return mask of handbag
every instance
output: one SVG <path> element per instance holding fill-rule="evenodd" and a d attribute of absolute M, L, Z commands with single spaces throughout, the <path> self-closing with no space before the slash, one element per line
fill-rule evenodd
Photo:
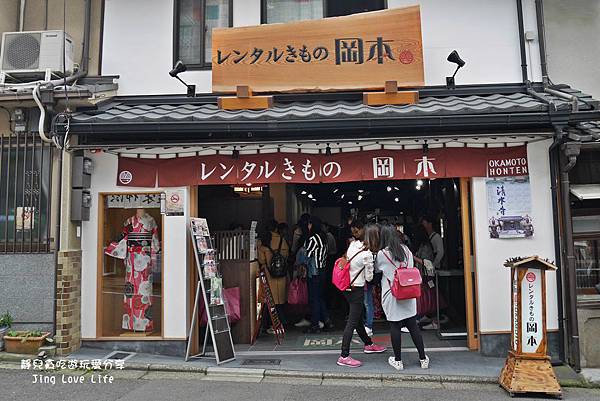
<path fill-rule="evenodd" d="M 332 283 L 341 291 L 345 291 L 350 287 L 363 271 L 365 269 L 365 265 L 352 280 L 351 282 L 350 277 L 350 269 L 351 261 L 359 254 L 366 250 L 364 247 L 355 254 L 348 260 L 346 255 L 341 257 L 336 260 L 332 274 Z"/>
<path fill-rule="evenodd" d="M 422 280 L 419 269 L 413 267 L 409 267 L 407 263 L 401 262 L 399 266 L 395 269 L 393 282 L 388 281 L 392 295 L 399 300 L 406 300 L 420 297 Z M 385 251 L 383 253 L 393 266 L 394 264 L 392 260 Z"/>
<path fill-rule="evenodd" d="M 232 324 L 238 322 L 241 318 L 240 295 L 240 287 L 224 288 L 223 293 L 226 314 L 227 314 L 229 323 Z M 204 307 L 204 302 L 200 302 L 202 310 L 200 321 L 200 326 L 207 326 L 207 316 L 206 311 Z"/>
<path fill-rule="evenodd" d="M 305 279 L 299 278 L 297 277 L 291 281 L 288 291 L 288 304 L 295 305 L 303 305 L 308 304 L 308 294 L 307 283 Z"/>

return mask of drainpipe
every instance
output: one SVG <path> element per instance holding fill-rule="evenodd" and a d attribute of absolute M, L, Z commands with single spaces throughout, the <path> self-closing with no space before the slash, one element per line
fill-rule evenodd
<path fill-rule="evenodd" d="M 551 192 L 553 216 L 554 240 L 554 246 L 555 250 L 554 255 L 556 265 L 560 267 L 556 270 L 557 282 L 558 327 L 559 341 L 559 358 L 561 362 L 566 362 L 565 349 L 564 320 L 563 285 L 561 255 L 561 237 L 560 220 L 558 207 L 558 179 L 559 165 L 558 148 L 561 143 L 560 135 L 561 129 L 555 128 L 557 134 L 552 144 L 549 149 L 550 173 L 551 177 Z"/>
<path fill-rule="evenodd" d="M 542 80 L 545 86 L 549 83 L 549 80 L 547 66 L 546 45 L 545 36 L 545 24 L 544 19 L 543 4 L 542 0 L 535 0 L 535 1 L 537 28 L 540 58 L 541 71 L 542 75 Z"/>
<path fill-rule="evenodd" d="M 25 14 L 26 4 L 26 0 L 21 0 L 20 3 L 19 23 L 19 31 L 22 32 L 24 31 Z"/>
<path fill-rule="evenodd" d="M 579 335 L 577 313 L 576 269 L 576 259 L 574 249 L 572 223 L 570 201 L 570 189 L 569 172 L 575 164 L 580 151 L 580 143 L 574 142 L 563 143 L 560 148 L 560 191 L 562 207 L 563 243 L 563 258 L 566 276 L 567 297 L 566 298 L 568 314 L 568 329 L 569 355 L 570 363 L 576 372 L 581 372 Z"/>
<path fill-rule="evenodd" d="M 523 13 L 522 0 L 516 0 L 517 8 L 518 23 L 519 37 L 520 46 L 521 62 L 521 66 L 523 83 L 528 83 L 527 63 L 526 52 L 526 47 L 524 35 L 524 28 Z"/>

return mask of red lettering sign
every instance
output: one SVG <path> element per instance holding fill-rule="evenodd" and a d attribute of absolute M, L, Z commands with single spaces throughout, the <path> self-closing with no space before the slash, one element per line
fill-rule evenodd
<path fill-rule="evenodd" d="M 194 185 L 292 183 L 328 183 L 372 180 L 427 179 L 453 177 L 492 177 L 528 175 L 528 168 L 526 146 L 496 148 L 434 148 L 424 152 L 420 150 L 388 150 L 340 153 L 332 154 L 275 153 L 248 155 L 241 155 L 237 158 L 227 155 L 196 156 L 167 159 L 139 159 L 119 158 L 117 186 L 135 186 L 154 187 L 158 176 L 158 186 L 163 187 L 174 187 Z"/>

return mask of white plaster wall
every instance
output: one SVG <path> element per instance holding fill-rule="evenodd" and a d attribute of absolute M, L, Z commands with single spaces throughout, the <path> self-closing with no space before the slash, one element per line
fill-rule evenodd
<path fill-rule="evenodd" d="M 94 171 L 91 182 L 92 204 L 89 221 L 82 223 L 82 246 L 81 333 L 83 338 L 96 338 L 96 304 L 98 299 L 97 288 L 97 271 L 98 217 L 98 194 L 103 192 L 116 193 L 122 192 L 155 191 L 159 192 L 163 189 L 135 188 L 116 187 L 117 167 L 117 156 L 105 153 L 88 153 L 94 164 Z M 186 295 L 187 291 L 187 248 L 189 242 L 187 238 L 187 222 L 189 214 L 189 194 L 186 188 L 186 210 L 184 216 L 164 216 L 164 237 L 161 242 L 163 255 L 163 337 L 170 339 L 185 339 L 187 331 L 186 323 L 187 309 Z"/>
<path fill-rule="evenodd" d="M 503 266 L 503 262 L 510 257 L 535 255 L 554 260 L 554 236 L 548 152 L 551 140 L 528 144 L 528 157 L 532 202 L 532 215 L 535 231 L 533 238 L 527 239 L 490 239 L 488 232 L 487 199 L 485 182 L 487 178 L 474 178 L 472 184 L 475 237 L 476 264 L 478 285 L 478 310 L 479 328 L 482 333 L 488 332 L 509 331 L 511 326 L 510 269 Z M 558 328 L 558 312 L 556 282 L 556 273 L 546 273 L 547 295 L 547 327 L 552 330 Z"/>
<path fill-rule="evenodd" d="M 515 0 L 388 0 L 389 8 L 418 4 L 421 6 L 426 85 L 445 85 L 445 77 L 453 73 L 454 65 L 446 61 L 446 57 L 455 48 L 467 64 L 457 75 L 457 84 L 520 82 L 522 78 L 516 7 Z M 185 93 L 184 85 L 167 75 L 173 64 L 173 0 L 106 0 L 105 7 L 102 74 L 120 74 L 119 95 Z M 233 0 L 233 16 L 234 26 L 260 25 L 260 0 Z M 197 92 L 211 92 L 211 71 L 189 71 L 180 75 L 186 82 L 197 85 Z M 537 42 L 537 38 L 531 43 L 528 53 L 529 59 L 529 70 L 535 80 L 541 80 Z M 524 0 L 525 29 L 536 32 L 534 0 Z"/>

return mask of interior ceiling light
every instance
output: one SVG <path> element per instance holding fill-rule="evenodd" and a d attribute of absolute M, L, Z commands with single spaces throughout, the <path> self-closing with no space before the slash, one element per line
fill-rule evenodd
<path fill-rule="evenodd" d="M 345 194 L 342 194 L 341 197 L 342 200 L 345 196 Z"/>
<path fill-rule="evenodd" d="M 418 186 L 422 186 L 423 184 L 423 180 L 419 179 L 418 181 L 417 179 L 417 184 Z"/>
<path fill-rule="evenodd" d="M 395 202 L 399 202 L 399 198 L 397 196 L 394 200 Z"/>
<path fill-rule="evenodd" d="M 312 194 L 308 194 L 308 198 L 313 199 L 313 195 Z"/>
<path fill-rule="evenodd" d="M 361 189 L 360 190 L 359 188 L 358 193 L 362 193 L 365 191 Z"/>
<path fill-rule="evenodd" d="M 352 205 L 352 201 L 348 201 L 348 204 Z"/>
<path fill-rule="evenodd" d="M 362 195 L 358 195 L 357 199 L 360 201 L 361 199 L 362 201 L 363 196 Z"/>
<path fill-rule="evenodd" d="M 337 188 L 333 190 L 333 192 L 334 194 L 338 192 L 339 190 L 339 188 Z"/>
<path fill-rule="evenodd" d="M 394 187 L 395 190 L 398 191 L 399 191 L 399 188 L 398 187 Z"/>
<path fill-rule="evenodd" d="M 318 200 L 315 198 L 310 198 L 315 202 Z"/>
<path fill-rule="evenodd" d="M 307 193 L 304 189 L 301 193 L 301 195 L 306 195 Z"/>
<path fill-rule="evenodd" d="M 392 191 L 392 187 L 388 186 L 387 186 L 386 190 L 387 188 L 387 192 L 391 192 Z"/>
<path fill-rule="evenodd" d="M 419 185 L 417 185 L 416 188 L 417 190 L 421 190 L 421 186 Z"/>

